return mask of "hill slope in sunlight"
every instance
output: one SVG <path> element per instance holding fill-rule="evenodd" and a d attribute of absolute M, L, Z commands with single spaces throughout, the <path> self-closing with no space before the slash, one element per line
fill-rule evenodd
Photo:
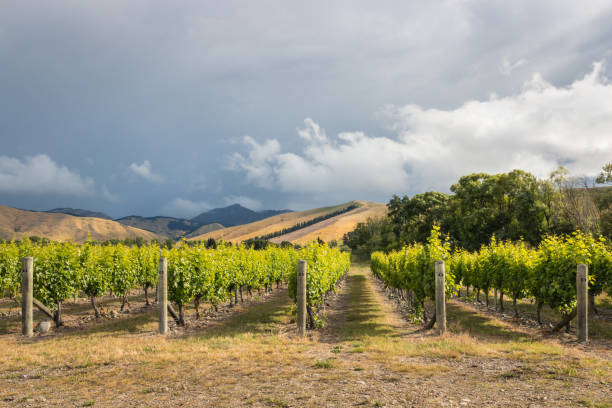
<path fill-rule="evenodd" d="M 272 242 L 288 241 L 301 244 L 315 240 L 319 237 L 325 241 L 340 240 L 345 233 L 354 229 L 357 223 L 366 221 L 369 217 L 379 217 L 386 214 L 386 205 L 382 203 L 359 201 L 353 201 L 334 206 L 301 211 L 290 212 L 277 215 L 251 223 L 218 230 L 189 238 L 193 240 L 204 240 L 211 238 L 232 242 L 239 242 L 290 228 L 299 223 L 307 222 L 315 218 L 341 210 L 353 204 L 359 205 L 359 207 L 342 214 L 338 215 L 293 232 L 271 239 Z"/>
<path fill-rule="evenodd" d="M 0 206 L 0 238 L 7 239 L 18 239 L 31 236 L 45 237 L 53 240 L 83 242 L 87 239 L 88 235 L 94 240 L 99 241 L 110 239 L 141 238 L 147 241 L 160 237 L 151 232 L 123 225 L 115 221 L 89 217 L 80 217 L 59 213 L 52 213 L 21 210 L 5 206 Z"/>

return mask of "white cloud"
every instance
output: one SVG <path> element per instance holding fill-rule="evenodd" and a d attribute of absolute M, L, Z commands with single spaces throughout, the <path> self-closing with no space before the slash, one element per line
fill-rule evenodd
<path fill-rule="evenodd" d="M 250 151 L 245 159 L 240 153 L 235 153 L 230 158 L 229 165 L 229 169 L 234 170 L 242 170 L 246 171 L 248 180 L 254 182 L 263 187 L 273 188 L 274 180 L 273 167 L 274 169 L 274 161 L 280 153 L 280 144 L 276 139 L 268 140 L 261 144 L 256 141 L 250 136 L 245 136 L 242 141 L 249 146 Z"/>
<path fill-rule="evenodd" d="M 255 199 L 245 196 L 235 196 L 233 195 L 225 197 L 223 201 L 225 205 L 229 205 L 237 203 L 246 208 L 256 211 L 260 210 L 264 207 L 261 202 Z"/>
<path fill-rule="evenodd" d="M 248 179 L 263 187 L 291 193 L 320 194 L 348 199 L 365 196 L 416 193 L 432 189 L 446 191 L 460 176 L 474 172 L 505 172 L 519 167 L 543 178 L 561 163 L 577 174 L 595 174 L 601 166 L 612 159 L 612 86 L 604 75 L 602 63 L 595 63 L 590 73 L 566 87 L 557 87 L 545 81 L 536 73 L 517 95 L 500 98 L 493 96 L 485 101 L 470 100 L 453 110 L 424 109 L 417 105 L 387 107 L 383 114 L 396 137 L 370 137 L 361 132 L 347 132 L 330 139 L 310 118 L 305 120 L 306 128 L 297 132 L 306 144 L 300 153 L 282 152 L 278 141 L 273 139 L 260 144 L 251 138 L 244 138 L 250 150 L 247 156 L 235 153 L 232 158 L 232 168 L 246 173 Z"/>
<path fill-rule="evenodd" d="M 166 214 L 177 217 L 191 218 L 205 211 L 209 210 L 213 208 L 208 202 L 202 201 L 198 202 L 185 199 L 178 197 L 173 200 L 162 207 L 162 211 Z"/>
<path fill-rule="evenodd" d="M 324 130 L 316 123 L 310 118 L 306 118 L 304 121 L 306 127 L 302 129 L 298 129 L 298 135 L 303 139 L 309 142 L 316 142 L 323 143 L 327 141 L 327 136 Z"/>
<path fill-rule="evenodd" d="M 94 194 L 94 182 L 91 178 L 82 176 L 64 166 L 56 164 L 46 153 L 33 156 L 27 156 L 22 160 L 5 156 L 0 156 L 0 192 L 12 194 L 40 195 L 53 194 L 84 196 Z"/>
<path fill-rule="evenodd" d="M 150 182 L 155 183 L 163 182 L 163 178 L 159 175 L 152 172 L 151 164 L 148 160 L 144 160 L 143 164 L 132 163 L 129 167 L 130 171 L 136 175 Z"/>

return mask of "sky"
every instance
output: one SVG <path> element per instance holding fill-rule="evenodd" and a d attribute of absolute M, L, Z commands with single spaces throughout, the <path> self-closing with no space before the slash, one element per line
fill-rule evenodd
<path fill-rule="evenodd" d="M 308 209 L 357 199 L 386 202 L 394 195 L 412 195 L 430 190 L 445 191 L 463 175 L 475 172 L 499 173 L 519 168 L 544 178 L 560 164 L 576 175 L 594 176 L 612 157 L 612 5 L 607 1 L 360 1 L 246 1 L 68 0 L 0 1 L 0 204 L 38 211 L 65 206 L 106 212 L 116 218 L 129 215 L 192 217 L 208 209 L 238 203 L 253 209 Z"/>

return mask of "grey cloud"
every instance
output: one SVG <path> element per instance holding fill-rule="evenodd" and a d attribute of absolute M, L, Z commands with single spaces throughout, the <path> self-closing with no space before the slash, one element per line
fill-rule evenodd
<path fill-rule="evenodd" d="M 485 101 L 493 92 L 501 99 L 521 92 L 521 86 L 537 71 L 556 87 L 567 86 L 590 70 L 589 63 L 602 59 L 609 63 L 612 38 L 612 9 L 608 1 L 579 2 L 546 0 L 497 3 L 481 0 L 469 2 L 361 1 L 347 3 L 262 1 L 256 3 L 189 0 L 171 3 L 155 0 L 89 2 L 26 0 L 0 3 L 0 139 L 3 155 L 18 159 L 41 151 L 78 175 L 78 169 L 87 169 L 87 176 L 122 200 L 91 201 L 87 196 L 59 196 L 37 201 L 15 192 L 3 202 L 26 207 L 61 206 L 102 206 L 98 209 L 116 215 L 139 214 L 154 215 L 177 197 L 196 203 L 223 203 L 226 197 L 248 197 L 268 208 L 326 205 L 340 198 L 330 180 L 323 183 L 328 193 L 301 197 L 269 187 L 281 180 L 273 169 L 309 165 L 304 155 L 305 147 L 328 155 L 341 154 L 342 150 L 324 149 L 295 134 L 295 126 L 308 116 L 324 126 L 331 146 L 362 146 L 369 143 L 374 151 L 401 144 L 398 131 L 388 130 L 389 119 L 375 115 L 385 106 L 417 106 L 429 115 L 429 110 L 454 111 L 469 101 Z M 165 183 L 129 183 L 126 177 L 111 178 L 131 163 L 142 168 L 144 157 L 153 165 L 149 173 L 163 177 Z M 378 188 L 366 178 L 368 189 L 360 191 L 349 173 L 336 180 L 340 189 L 350 185 L 359 198 L 385 200 L 387 188 Z M 243 139 L 248 134 L 253 141 L 276 140 L 279 147 L 257 143 L 275 161 L 257 160 L 253 144 L 239 148 L 226 141 Z M 359 131 L 368 136 L 358 143 L 335 137 L 347 129 L 353 138 Z M 227 156 L 253 167 L 247 172 L 232 171 Z M 400 170 L 392 182 L 403 186 L 410 174 Z M 503 58 L 508 57 L 510 75 L 503 75 Z M 550 146 L 552 156 L 568 153 Z M 325 170 L 321 165 L 311 167 L 315 175 Z M 478 148 L 477 140 L 465 138 L 464 142 Z"/>

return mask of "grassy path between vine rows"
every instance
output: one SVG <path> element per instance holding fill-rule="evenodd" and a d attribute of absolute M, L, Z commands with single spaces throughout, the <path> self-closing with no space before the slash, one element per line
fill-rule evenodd
<path fill-rule="evenodd" d="M 554 339 L 537 338 L 465 305 L 449 302 L 449 333 L 441 338 L 407 321 L 365 267 L 353 267 L 338 293 L 326 306 L 327 326 L 301 339 L 296 337 L 291 315 L 292 302 L 283 288 L 264 301 L 209 327 L 178 332 L 166 338 L 154 335 L 156 320 L 148 318 L 109 323 L 113 329 L 100 324 L 87 330 L 26 342 L 14 334 L 0 335 L 2 362 L 0 370 L 0 406 L 179 406 L 252 407 L 495 406 L 561 406 L 612 407 L 612 350 L 591 350 L 589 346 L 565 345 Z"/>

